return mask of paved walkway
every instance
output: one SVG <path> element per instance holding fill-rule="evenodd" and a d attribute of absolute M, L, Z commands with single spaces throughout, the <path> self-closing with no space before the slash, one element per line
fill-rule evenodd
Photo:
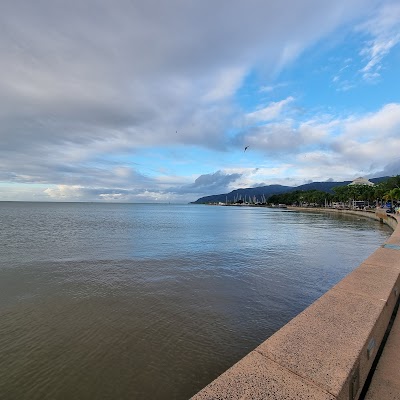
<path fill-rule="evenodd" d="M 369 388 L 365 396 L 365 400 L 400 400 L 400 311 L 398 311 L 391 330 L 378 363 Z"/>

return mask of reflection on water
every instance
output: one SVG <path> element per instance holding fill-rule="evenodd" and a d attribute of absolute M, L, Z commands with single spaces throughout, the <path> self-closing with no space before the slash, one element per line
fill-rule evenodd
<path fill-rule="evenodd" d="M 0 240 L 2 251 L 0 255 L 0 392 L 4 399 L 187 399 L 268 337 L 337 282 L 384 242 L 391 230 L 373 221 L 355 217 L 295 212 L 271 209 L 165 205 L 1 203 Z"/>

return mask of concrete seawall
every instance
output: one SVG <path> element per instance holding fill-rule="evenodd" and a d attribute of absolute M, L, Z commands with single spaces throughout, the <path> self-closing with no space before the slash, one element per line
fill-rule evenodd
<path fill-rule="evenodd" d="M 386 214 L 385 210 L 379 210 L 375 213 L 346 210 L 305 209 L 304 211 L 315 211 L 349 213 L 375 219 L 392 227 L 394 231 L 388 240 L 359 266 L 336 285 L 254 350 L 194 396 L 192 400 L 215 399 L 320 399 L 355 400 L 359 398 L 392 316 L 399 299 L 400 277 L 400 218 Z"/>

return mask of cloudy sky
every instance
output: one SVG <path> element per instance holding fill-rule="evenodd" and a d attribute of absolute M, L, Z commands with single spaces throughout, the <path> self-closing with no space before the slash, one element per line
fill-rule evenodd
<path fill-rule="evenodd" d="M 371 177 L 400 174 L 400 1 L 338 0 L 328 2 L 317 0 L 244 1 L 140 0 L 0 0 L 0 200 L 163 202 L 189 202 L 205 195 L 229 192 L 235 188 L 275 184 L 294 186 L 311 181 L 350 180 L 360 176 Z"/>

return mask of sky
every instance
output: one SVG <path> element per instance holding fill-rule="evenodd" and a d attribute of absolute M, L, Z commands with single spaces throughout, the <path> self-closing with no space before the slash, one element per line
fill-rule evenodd
<path fill-rule="evenodd" d="M 235 189 L 275 184 L 295 186 L 314 181 L 346 181 L 360 176 L 373 177 L 400 175 L 400 1 L 338 0 L 330 2 L 315 0 L 246 1 L 142 0 L 0 0 L 0 201 L 191 202 L 203 196 L 230 192 Z"/>

